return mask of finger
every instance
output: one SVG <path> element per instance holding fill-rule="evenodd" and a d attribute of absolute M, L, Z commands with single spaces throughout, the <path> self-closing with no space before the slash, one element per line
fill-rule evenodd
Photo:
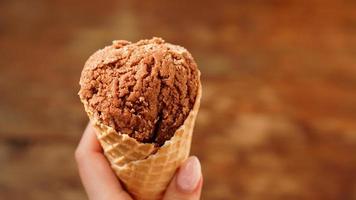
<path fill-rule="evenodd" d="M 110 199 L 127 200 L 131 200 L 130 196 L 123 190 L 118 180 L 110 167 L 110 166 L 103 154 L 99 143 L 96 137 L 94 128 L 89 123 L 85 130 L 81 140 L 79 144 L 75 154 L 80 176 L 84 187 L 87 193 L 89 198 L 94 200 L 99 199 Z"/>
<path fill-rule="evenodd" d="M 180 168 L 168 187 L 163 200 L 196 200 L 200 199 L 201 191 L 203 182 L 200 163 L 197 157 L 193 156 L 187 159 Z"/>
<path fill-rule="evenodd" d="M 83 150 L 86 152 L 102 152 L 102 149 L 99 142 L 96 137 L 95 130 L 91 124 L 90 121 L 84 131 L 83 135 L 79 143 L 77 150 Z"/>

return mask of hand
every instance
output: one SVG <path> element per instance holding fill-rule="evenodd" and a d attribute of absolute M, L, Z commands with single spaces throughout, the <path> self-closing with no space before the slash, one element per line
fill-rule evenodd
<path fill-rule="evenodd" d="M 89 123 L 76 150 L 75 155 L 80 175 L 83 185 L 90 200 L 132 200 L 132 198 L 122 187 L 119 181 L 110 167 L 108 162 L 104 156 L 100 145 L 96 137 L 94 128 Z M 170 183 L 162 200 L 198 200 L 200 197 L 203 181 L 200 163 L 196 156 L 191 156 L 182 165 Z"/>

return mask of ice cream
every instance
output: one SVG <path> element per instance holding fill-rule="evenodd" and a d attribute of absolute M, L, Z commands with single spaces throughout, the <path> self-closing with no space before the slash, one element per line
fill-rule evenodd
<path fill-rule="evenodd" d="M 199 84 L 199 72 L 196 64 L 190 53 L 182 47 L 170 44 L 159 38 L 154 38 L 149 40 L 143 40 L 133 43 L 126 41 L 114 41 L 112 45 L 106 47 L 94 53 L 87 61 L 82 72 L 80 83 L 81 88 L 79 94 L 82 101 L 86 103 L 88 108 L 100 122 L 115 129 L 119 133 L 128 135 L 143 143 L 153 143 L 160 147 L 174 135 L 175 131 L 183 124 L 194 104 L 197 95 Z"/>
<path fill-rule="evenodd" d="M 200 73 L 190 53 L 182 47 L 167 43 L 158 37 L 150 40 L 142 40 L 136 43 L 125 41 L 114 41 L 112 45 L 108 46 L 92 55 L 85 64 L 80 80 L 80 87 L 79 95 L 92 125 L 96 130 L 95 134 L 111 167 L 126 189 L 135 200 L 157 200 L 162 198 L 167 187 L 178 168 L 189 155 L 194 125 L 200 105 L 202 87 L 200 81 Z"/>

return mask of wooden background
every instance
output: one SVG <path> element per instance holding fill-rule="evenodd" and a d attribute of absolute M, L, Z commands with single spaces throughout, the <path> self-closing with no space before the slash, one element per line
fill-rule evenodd
<path fill-rule="evenodd" d="M 204 89 L 201 110 L 196 124 L 192 152 L 201 158 L 205 182 L 202 199 L 277 200 L 281 199 L 340 200 L 356 200 L 356 2 L 351 0 L 330 1 L 326 0 L 294 1 L 271 0 L 261 1 L 158 1 L 78 1 L 64 0 L 50 1 L 0 0 L 0 199 L 87 199 L 77 175 L 73 154 L 87 120 L 84 110 L 77 95 L 80 72 L 85 61 L 91 53 L 116 39 L 138 40 L 158 35 L 170 42 L 183 45 L 191 51 L 201 69 Z"/>

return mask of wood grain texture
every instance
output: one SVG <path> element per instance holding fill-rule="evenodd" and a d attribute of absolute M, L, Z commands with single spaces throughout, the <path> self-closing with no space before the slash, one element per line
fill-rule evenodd
<path fill-rule="evenodd" d="M 338 1 L 325 0 L 299 1 L 281 1 L 277 0 L 259 1 L 197 1 L 186 3 L 179 1 L 107 1 L 100 3 L 88 1 L 35 1 L 5 0 L 0 3 L 0 199 L 87 199 L 78 177 L 73 155 L 83 129 L 88 120 L 77 95 L 79 76 L 85 61 L 95 50 L 111 43 L 112 39 L 125 39 L 134 41 L 155 36 L 163 37 L 167 41 L 185 46 L 192 53 L 202 72 L 203 97 L 193 139 L 192 152 L 201 159 L 204 176 L 203 199 L 277 200 L 281 199 L 344 200 L 356 199 L 356 60 L 356 3 L 350 0 Z"/>

